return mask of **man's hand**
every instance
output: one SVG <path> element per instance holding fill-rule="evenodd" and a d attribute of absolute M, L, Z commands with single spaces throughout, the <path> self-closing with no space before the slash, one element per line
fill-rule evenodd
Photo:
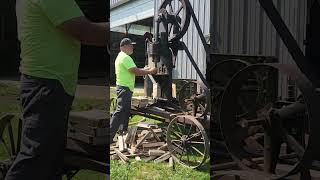
<path fill-rule="evenodd" d="M 150 72 L 150 74 L 156 74 L 157 72 L 157 68 L 153 68 L 149 70 Z"/>

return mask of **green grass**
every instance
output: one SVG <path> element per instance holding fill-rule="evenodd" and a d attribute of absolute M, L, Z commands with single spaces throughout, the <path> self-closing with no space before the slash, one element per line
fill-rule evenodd
<path fill-rule="evenodd" d="M 10 83 L 0 83 L 0 96 L 18 96 L 19 90 L 17 85 Z"/>
<path fill-rule="evenodd" d="M 197 170 L 192 169 L 184 167 L 176 163 L 174 168 L 168 166 L 168 163 L 152 163 L 144 162 L 143 160 L 138 162 L 134 160 L 130 160 L 130 164 L 124 164 L 116 160 L 111 160 L 110 164 L 111 170 L 110 169 L 111 175 L 111 180 L 124 180 L 128 179 L 135 180 L 164 180 L 168 179 L 173 180 L 193 180 L 195 179 L 200 180 L 204 180 L 209 179 L 210 175 L 209 174 L 209 167 L 208 163 L 201 167 L 201 169 Z"/>

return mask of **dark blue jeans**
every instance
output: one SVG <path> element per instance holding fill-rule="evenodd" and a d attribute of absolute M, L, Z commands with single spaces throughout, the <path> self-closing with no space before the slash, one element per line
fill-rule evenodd
<path fill-rule="evenodd" d="M 67 126 L 69 113 L 73 101 L 73 97 L 67 94 L 58 80 L 46 79 L 23 75 L 21 76 L 20 98 L 22 109 L 22 119 L 23 123 L 21 149 L 9 171 L 5 179 L 8 180 L 52 180 L 61 179 L 64 154 L 64 149 L 66 141 Z"/>
<path fill-rule="evenodd" d="M 129 115 L 130 117 L 131 101 L 133 92 L 127 87 L 123 86 L 117 86 L 117 106 L 115 111 L 110 121 L 110 134 L 111 142 L 110 140 L 111 143 L 115 135 L 119 128 L 120 128 L 120 131 L 127 131 L 128 127 Z"/>

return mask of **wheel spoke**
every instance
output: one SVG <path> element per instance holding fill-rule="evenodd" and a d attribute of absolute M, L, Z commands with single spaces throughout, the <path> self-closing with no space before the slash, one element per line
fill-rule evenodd
<path fill-rule="evenodd" d="M 186 140 L 188 141 L 192 139 L 201 135 L 201 131 L 198 132 L 193 134 Z"/>
<path fill-rule="evenodd" d="M 199 150 L 195 147 L 191 145 L 190 145 L 192 149 L 193 149 L 201 155 L 204 156 L 204 154 Z"/>
<path fill-rule="evenodd" d="M 181 6 L 175 14 L 176 17 L 179 13 L 180 13 L 183 8 L 183 6 Z"/>
<path fill-rule="evenodd" d="M 194 141 L 190 141 L 187 143 L 192 144 L 203 144 L 204 146 L 205 142 Z"/>
<path fill-rule="evenodd" d="M 180 133 L 183 134 L 183 133 L 179 126 L 177 122 L 173 123 L 176 125 Z M 180 136 L 180 138 L 181 138 L 181 137 Z"/>
<path fill-rule="evenodd" d="M 190 134 L 193 126 L 194 125 L 190 124 L 190 128 L 187 134 L 187 136 L 188 138 Z"/>
<path fill-rule="evenodd" d="M 181 139 L 183 137 L 177 133 L 179 132 L 174 131 L 173 130 L 172 135 L 176 135 L 174 136 L 177 137 Z"/>
<path fill-rule="evenodd" d="M 11 155 L 15 155 L 16 154 L 15 149 L 15 144 L 14 139 L 12 126 L 11 121 L 8 123 L 8 132 L 10 140 L 11 150 Z"/>

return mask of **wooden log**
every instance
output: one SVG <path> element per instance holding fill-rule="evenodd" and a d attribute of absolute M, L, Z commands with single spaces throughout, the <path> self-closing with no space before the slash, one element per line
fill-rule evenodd
<path fill-rule="evenodd" d="M 125 142 L 129 145 L 131 145 L 136 139 L 136 135 L 138 127 L 136 126 L 134 126 L 130 128 L 128 132 L 128 135 Z"/>
<path fill-rule="evenodd" d="M 172 167 L 173 167 L 174 162 L 173 157 L 170 157 L 169 160 L 169 165 L 167 166 Z"/>
<path fill-rule="evenodd" d="M 170 158 L 171 157 L 171 153 L 169 152 L 166 153 L 154 160 L 155 163 L 159 163 L 164 161 Z"/>
<path fill-rule="evenodd" d="M 161 156 L 166 153 L 166 151 L 158 150 L 149 150 L 148 153 L 149 156 Z"/>

